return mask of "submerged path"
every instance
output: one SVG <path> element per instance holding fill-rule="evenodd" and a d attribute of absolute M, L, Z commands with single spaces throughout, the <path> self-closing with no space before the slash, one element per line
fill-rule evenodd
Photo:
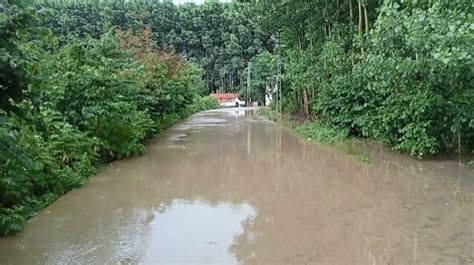
<path fill-rule="evenodd" d="M 254 115 L 250 109 L 227 109 L 199 113 L 172 127 L 150 143 L 147 155 L 116 162 L 106 168 L 83 187 L 67 194 L 29 221 L 23 234 L 13 237 L 0 238 L 0 264 L 65 263 L 101 264 L 123 262 L 150 262 L 166 264 L 237 264 L 313 263 L 338 264 L 445 264 L 474 263 L 474 172 L 453 162 L 437 161 L 417 161 L 409 157 L 388 152 L 375 146 L 369 146 L 373 163 L 366 164 L 336 149 L 298 139 L 288 130 Z"/>

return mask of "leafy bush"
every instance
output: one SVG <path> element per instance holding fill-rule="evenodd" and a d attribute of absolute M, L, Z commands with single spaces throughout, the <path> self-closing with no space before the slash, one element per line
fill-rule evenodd
<path fill-rule="evenodd" d="M 435 1 L 430 5 L 410 5 L 402 7 L 396 3 L 384 5 L 373 30 L 368 35 L 365 45 L 365 54 L 359 57 L 360 63 L 352 67 L 344 41 L 336 37 L 325 42 L 320 52 L 313 54 L 319 61 L 319 67 L 312 66 L 313 80 L 318 87 L 317 96 L 312 102 L 312 110 L 320 119 L 337 128 L 348 130 L 351 134 L 376 139 L 419 158 L 442 151 L 465 150 L 472 150 L 474 138 L 474 109 L 472 105 L 474 94 L 472 83 L 474 65 L 472 60 L 474 36 L 470 18 L 462 9 L 452 7 L 448 9 L 440 2 Z M 300 80 L 298 84 L 312 84 L 306 80 Z"/>
<path fill-rule="evenodd" d="M 397 4 L 385 6 L 371 34 L 366 62 L 360 67 L 370 93 L 367 97 L 377 97 L 375 117 L 361 119 L 359 123 L 363 132 L 367 136 L 385 140 L 398 149 L 419 157 L 424 155 L 437 153 L 441 149 L 448 150 L 457 145 L 456 135 L 460 135 L 468 148 L 472 148 L 472 125 L 474 118 L 472 104 L 474 100 L 472 93 L 472 70 L 474 66 L 471 57 L 473 50 L 472 46 L 474 29 L 465 13 L 455 8 L 446 9 L 436 2 L 430 8 L 401 8 Z"/>
<path fill-rule="evenodd" d="M 196 97 L 192 105 L 191 106 L 191 111 L 193 112 L 197 112 L 207 110 L 220 108 L 220 106 L 217 100 L 209 96 L 205 96 L 201 97 Z"/>
<path fill-rule="evenodd" d="M 8 208 L 0 208 L 0 231 L 2 231 L 2 235 L 8 235 L 15 234 L 21 232 L 26 222 L 26 220 L 24 216 L 16 210 Z"/>
<path fill-rule="evenodd" d="M 120 34 L 109 31 L 97 39 L 87 38 L 83 39 L 71 38 L 63 45 L 52 33 L 31 36 L 29 40 L 20 38 L 1 44 L 18 51 L 13 54 L 19 62 L 27 57 L 30 61 L 18 65 L 16 78 L 20 79 L 15 84 L 5 79 L 1 79 L 0 88 L 8 88 L 12 93 L 6 94 L 7 99 L 0 106 L 0 236 L 20 232 L 26 220 L 67 192 L 82 185 L 105 162 L 145 152 L 144 140 L 194 112 L 219 106 L 211 97 L 201 97 L 204 85 L 201 79 L 202 70 L 194 64 L 186 62 L 174 54 L 154 50 L 149 39 L 137 38 L 146 50 L 134 49 L 121 43 Z M 8 62 L 3 60 L 0 64 L 1 68 Z"/>

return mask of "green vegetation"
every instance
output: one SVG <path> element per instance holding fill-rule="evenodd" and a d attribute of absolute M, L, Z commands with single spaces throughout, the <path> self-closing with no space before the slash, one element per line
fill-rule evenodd
<path fill-rule="evenodd" d="M 474 161 L 471 161 L 466 164 L 468 168 L 474 169 Z"/>
<path fill-rule="evenodd" d="M 320 122 L 307 122 L 300 125 L 296 125 L 294 128 L 295 132 L 300 136 L 309 140 L 313 140 L 319 142 L 329 144 L 336 147 L 341 150 L 348 154 L 354 156 L 358 160 L 365 163 L 371 163 L 372 161 L 369 155 L 365 154 L 360 147 L 361 143 L 356 139 L 348 137 L 348 130 L 341 129 L 332 127 L 324 124 Z"/>
<path fill-rule="evenodd" d="M 322 123 L 319 121 L 304 121 L 302 122 L 294 119 L 291 115 L 283 114 L 280 121 L 279 113 L 270 108 L 262 108 L 258 110 L 258 114 L 291 129 L 299 136 L 305 139 L 322 143 L 335 147 L 354 157 L 358 160 L 364 163 L 370 164 L 372 161 L 371 157 L 362 150 L 362 145 L 361 141 L 348 135 L 348 132 L 340 129 L 331 127 Z"/>
<path fill-rule="evenodd" d="M 34 5 L 38 10 L 45 9 L 53 14 L 40 21 L 43 26 L 51 29 L 57 36 L 62 36 L 63 42 L 87 36 L 99 38 L 105 30 L 116 27 L 128 32 L 142 32 L 144 26 L 148 26 L 150 30 L 150 36 L 154 48 L 182 55 L 199 65 L 203 70 L 203 80 L 209 91 L 238 91 L 247 77 L 244 73 L 248 61 L 256 55 L 272 48 L 272 42 L 269 34 L 262 31 L 258 23 L 258 7 L 252 4 L 235 2 L 229 3 L 220 3 L 216 1 L 207 1 L 201 5 L 190 3 L 175 5 L 170 0 L 160 1 L 140 1 L 136 0 L 128 1 L 82 1 L 78 0 L 66 1 L 37 0 Z"/>
<path fill-rule="evenodd" d="M 258 102 L 262 105 L 266 105 L 266 96 L 271 96 L 275 91 L 277 67 L 277 56 L 267 51 L 265 51 L 257 55 L 251 59 L 251 65 L 244 69 L 244 73 L 246 77 L 250 70 L 250 90 L 248 90 L 247 79 L 241 88 L 240 93 L 243 99 L 250 99 Z"/>
<path fill-rule="evenodd" d="M 283 120 L 283 118 L 280 122 L 279 118 L 279 114 L 273 109 L 269 108 L 260 108 L 259 110 L 258 108 L 257 114 L 258 114 L 267 118 L 271 120 L 272 121 L 277 121 L 282 123 L 289 122 L 291 121 L 289 120 Z M 290 125 L 287 127 L 293 127 L 293 126 L 292 122 L 291 124 L 284 124 L 286 125 Z"/>
<path fill-rule="evenodd" d="M 23 6 L 1 4 L 0 29 L 2 37 L 0 41 L 0 90 L 2 95 L 0 105 L 0 236 L 20 232 L 26 220 L 66 192 L 80 186 L 104 164 L 120 158 L 145 153 L 144 141 L 189 114 L 218 106 L 216 101 L 207 96 L 205 85 L 202 80 L 203 70 L 193 62 L 185 61 L 181 56 L 165 51 L 155 49 L 149 28 L 145 26 L 138 35 L 115 28 L 111 28 L 95 36 L 61 35 L 47 30 L 41 26 L 45 20 L 54 19 L 54 15 Z M 93 27 L 92 20 L 87 26 Z"/>
<path fill-rule="evenodd" d="M 283 111 L 295 115 L 315 118 L 325 127 L 307 125 L 303 131 L 310 131 L 313 137 L 325 139 L 332 129 L 318 129 L 327 127 L 346 132 L 350 135 L 375 139 L 419 158 L 441 152 L 472 152 L 474 145 L 474 87 L 472 82 L 474 65 L 473 55 L 474 31 L 471 1 L 464 0 L 448 1 L 437 0 L 427 1 L 377 1 L 373 0 L 307 1 L 275 1 L 262 1 L 261 8 L 266 11 L 263 21 L 266 28 L 281 39 L 284 62 L 283 91 Z"/>
<path fill-rule="evenodd" d="M 308 122 L 303 124 L 296 127 L 295 130 L 299 135 L 310 140 L 314 140 L 319 142 L 328 143 L 334 143 L 346 139 L 347 135 L 347 131 L 339 130 L 330 127 L 326 125 L 322 124 L 318 122 Z"/>
<path fill-rule="evenodd" d="M 335 144 L 359 137 L 374 139 L 419 158 L 441 152 L 473 153 L 474 147 L 474 54 L 473 4 L 467 0 L 393 0 L 283 1 L 277 0 L 220 2 L 207 0 L 202 6 L 190 3 L 177 6 L 170 1 L 74 1 L 37 0 L 33 1 L 2 1 L 0 8 L 0 235 L 16 233 L 22 229 L 25 220 L 66 192 L 80 186 L 104 164 L 114 160 L 143 153 L 145 140 L 193 112 L 217 107 L 217 102 L 206 96 L 210 91 L 240 92 L 243 97 L 265 103 L 267 97 L 277 98 L 276 89 L 281 82 L 283 117 L 291 127 L 296 116 L 299 121 L 296 132 L 306 138 Z M 365 163 L 371 160 L 350 143 L 342 148 Z M 276 120 L 280 116 L 271 110 L 266 113 Z M 283 75 L 276 74 L 281 57 Z"/>

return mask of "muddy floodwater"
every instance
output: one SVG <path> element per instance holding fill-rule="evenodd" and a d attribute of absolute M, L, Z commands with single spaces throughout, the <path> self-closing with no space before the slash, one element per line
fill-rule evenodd
<path fill-rule="evenodd" d="M 251 109 L 226 109 L 199 113 L 170 128 L 149 143 L 147 155 L 116 162 L 108 166 L 84 186 L 65 195 L 29 221 L 24 232 L 19 236 L 0 238 L 0 264 L 68 264 L 72 263 L 93 264 L 127 263 L 198 264 L 474 264 L 474 171 L 451 161 L 418 161 L 407 156 L 393 153 L 375 145 L 364 147 L 373 162 L 366 163 L 337 149 L 297 138 L 288 130 L 253 114 Z"/>

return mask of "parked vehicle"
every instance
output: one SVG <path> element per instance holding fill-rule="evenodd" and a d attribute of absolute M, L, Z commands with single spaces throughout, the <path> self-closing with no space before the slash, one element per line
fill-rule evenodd
<path fill-rule="evenodd" d="M 238 107 L 244 107 L 246 106 L 246 102 L 241 100 L 238 98 L 236 98 L 235 101 Z"/>
<path fill-rule="evenodd" d="M 246 102 L 239 99 L 240 98 L 235 98 L 219 104 L 224 107 L 242 107 L 246 106 Z"/>
<path fill-rule="evenodd" d="M 220 104 L 221 106 L 226 107 L 237 107 L 238 105 L 238 103 L 233 100 L 226 102 Z"/>

